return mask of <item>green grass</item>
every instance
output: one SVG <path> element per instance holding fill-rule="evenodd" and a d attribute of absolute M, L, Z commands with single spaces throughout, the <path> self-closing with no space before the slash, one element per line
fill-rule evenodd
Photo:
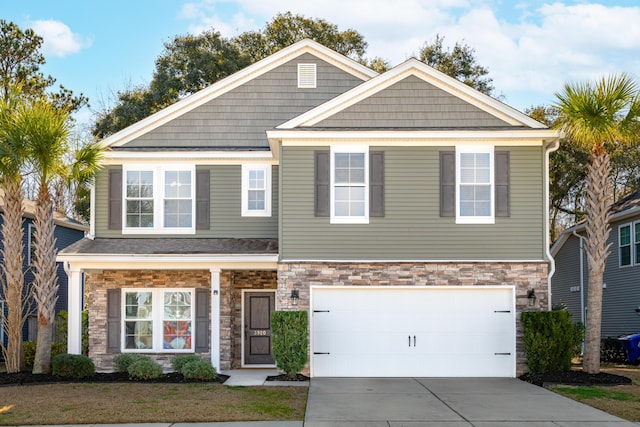
<path fill-rule="evenodd" d="M 607 399 L 619 401 L 640 401 L 640 396 L 630 393 L 612 390 L 606 388 L 589 386 L 553 386 L 551 389 L 571 398 L 581 401 L 591 399 Z"/>

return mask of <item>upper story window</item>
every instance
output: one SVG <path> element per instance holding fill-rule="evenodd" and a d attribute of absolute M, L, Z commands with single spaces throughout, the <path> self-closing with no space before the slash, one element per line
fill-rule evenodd
<path fill-rule="evenodd" d="M 36 246 L 35 235 L 35 224 L 29 222 L 28 226 L 27 249 L 27 258 L 28 256 L 27 263 L 28 265 L 32 265 L 36 258 L 35 250 Z"/>
<path fill-rule="evenodd" d="M 194 183 L 195 169 L 191 167 L 164 167 L 160 166 L 152 167 L 147 166 L 141 167 L 130 166 L 124 169 L 123 173 L 124 185 L 124 196 L 123 204 L 124 222 L 123 233 L 151 233 L 155 232 L 178 233 L 195 233 L 194 222 L 195 187 Z"/>
<path fill-rule="evenodd" d="M 331 156 L 331 223 L 369 223 L 368 158 L 368 147 L 332 147 Z"/>
<path fill-rule="evenodd" d="M 193 320 L 195 315 L 194 289 L 124 289 L 122 293 L 123 301 L 122 305 L 123 309 L 122 321 L 123 339 L 122 350 L 127 351 L 150 352 L 192 352 L 194 348 L 194 324 Z"/>
<path fill-rule="evenodd" d="M 640 265 L 640 221 L 621 225 L 618 230 L 619 258 L 619 266 L 623 267 L 635 265 Z"/>
<path fill-rule="evenodd" d="M 242 216 L 271 216 L 271 181 L 272 169 L 271 165 L 249 164 L 242 164 Z"/>
<path fill-rule="evenodd" d="M 458 147 L 456 151 L 456 181 L 457 185 L 456 198 L 456 222 L 463 224 L 494 224 L 494 184 L 493 147 L 469 146 L 467 147 Z"/>
<path fill-rule="evenodd" d="M 315 63 L 302 63 L 298 65 L 298 88 L 316 88 L 317 84 L 317 68 Z"/>

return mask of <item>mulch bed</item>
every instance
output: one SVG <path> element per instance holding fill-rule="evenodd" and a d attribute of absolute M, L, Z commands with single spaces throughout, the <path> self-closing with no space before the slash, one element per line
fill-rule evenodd
<path fill-rule="evenodd" d="M 571 370 L 567 371 L 552 372 L 540 374 L 525 374 L 519 377 L 521 380 L 526 381 L 539 386 L 559 385 L 560 384 L 566 385 L 587 386 L 604 386 L 627 385 L 632 384 L 632 379 L 623 376 L 601 372 L 597 374 L 589 374 L 580 370 Z"/>
<path fill-rule="evenodd" d="M 148 383 L 223 383 L 228 379 L 228 375 L 219 374 L 216 379 L 204 381 L 191 379 L 185 379 L 181 373 L 167 373 L 156 379 L 142 380 L 130 379 L 128 373 L 124 372 L 112 373 L 95 373 L 92 377 L 76 379 L 45 374 L 33 374 L 30 372 L 21 372 L 19 373 L 0 373 L 0 386 L 49 384 L 78 382 L 87 383 L 120 383 L 125 382 Z"/>
<path fill-rule="evenodd" d="M 272 376 L 268 376 L 265 381 L 295 381 L 293 382 L 302 381 L 310 381 L 309 377 L 299 373 L 294 377 L 290 377 L 285 374 L 283 374 Z"/>

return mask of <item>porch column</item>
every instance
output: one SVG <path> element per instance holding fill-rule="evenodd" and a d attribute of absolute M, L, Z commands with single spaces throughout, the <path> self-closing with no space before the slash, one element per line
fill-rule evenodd
<path fill-rule="evenodd" d="M 67 345 L 69 354 L 82 354 L 82 315 L 83 305 L 82 307 L 83 294 L 82 271 L 79 269 L 70 267 L 69 263 L 65 263 L 65 271 L 68 277 L 68 330 Z"/>
<path fill-rule="evenodd" d="M 210 268 L 211 276 L 211 334 L 210 345 L 211 363 L 218 373 L 220 370 L 220 272 L 221 272 L 219 268 Z"/>

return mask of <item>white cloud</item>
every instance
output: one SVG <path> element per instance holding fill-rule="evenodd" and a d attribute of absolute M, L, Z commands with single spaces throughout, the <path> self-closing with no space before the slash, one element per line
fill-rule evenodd
<path fill-rule="evenodd" d="M 65 24 L 59 21 L 51 20 L 37 20 L 29 23 L 34 32 L 43 38 L 43 42 L 42 51 L 45 56 L 64 57 L 77 52 L 83 49 L 91 46 L 92 42 L 90 39 L 72 32 L 70 28 Z"/>

